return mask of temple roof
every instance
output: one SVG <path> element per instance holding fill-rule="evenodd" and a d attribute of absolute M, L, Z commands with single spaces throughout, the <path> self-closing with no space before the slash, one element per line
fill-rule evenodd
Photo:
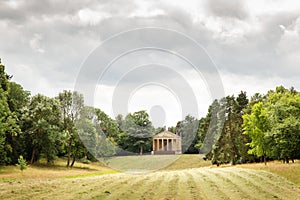
<path fill-rule="evenodd" d="M 162 132 L 157 134 L 152 137 L 154 138 L 179 138 L 181 137 L 169 131 L 164 131 Z"/>

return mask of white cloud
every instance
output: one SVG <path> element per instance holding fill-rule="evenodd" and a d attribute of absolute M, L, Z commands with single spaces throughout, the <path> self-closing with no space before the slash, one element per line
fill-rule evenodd
<path fill-rule="evenodd" d="M 289 27 L 282 26 L 284 25 L 279 25 L 279 26 L 283 32 L 282 37 L 281 36 L 279 43 L 278 41 L 277 52 L 279 54 L 288 54 L 298 52 L 299 57 L 300 55 L 300 17 L 299 17 L 294 21 L 296 22 L 292 23 Z"/>
<path fill-rule="evenodd" d="M 86 26 L 88 25 L 93 26 L 98 25 L 101 21 L 110 17 L 111 15 L 102 11 L 95 11 L 88 8 L 85 8 L 80 10 L 79 9 L 78 14 L 79 21 L 82 25 Z"/>
<path fill-rule="evenodd" d="M 24 3 L 19 0 L 9 0 L 5 2 L 9 7 L 13 9 L 17 9 L 21 3 Z"/>
<path fill-rule="evenodd" d="M 242 91 L 247 91 L 247 93 L 248 97 L 249 97 L 256 93 L 266 94 L 268 90 L 274 90 L 276 86 L 282 85 L 287 88 L 293 87 L 298 88 L 300 88 L 300 82 L 297 78 L 285 79 L 282 78 L 278 76 L 270 76 L 263 78 L 264 79 L 251 75 L 244 75 L 225 72 L 221 72 L 221 75 L 226 95 L 231 95 L 233 94 L 238 95 L 242 89 Z"/>
<path fill-rule="evenodd" d="M 165 15 L 165 12 L 161 9 L 155 9 L 151 10 L 145 9 L 140 9 L 132 13 L 127 17 L 132 18 L 139 17 L 143 18 L 154 17 L 161 16 Z"/>
<path fill-rule="evenodd" d="M 31 48 L 35 51 L 40 53 L 44 53 L 46 51 L 41 47 L 41 43 L 43 39 L 43 38 L 42 34 L 40 34 L 36 33 L 29 42 Z"/>

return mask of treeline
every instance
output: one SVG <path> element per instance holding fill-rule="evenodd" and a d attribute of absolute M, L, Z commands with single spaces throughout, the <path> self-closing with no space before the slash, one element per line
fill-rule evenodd
<path fill-rule="evenodd" d="M 150 153 L 152 149 L 152 135 L 157 132 L 152 125 L 148 114 L 144 111 L 139 111 L 132 114 L 130 112 L 124 119 L 120 114 L 115 121 L 99 109 L 84 105 L 84 96 L 76 92 L 68 91 L 64 91 L 58 94 L 56 98 L 52 98 L 39 94 L 30 97 L 30 92 L 23 89 L 21 85 L 11 81 L 11 77 L 5 73 L 5 67 L 0 63 L 0 165 L 16 164 L 21 154 L 29 163 L 34 163 L 41 158 L 45 158 L 48 163 L 52 163 L 56 157 L 63 157 L 67 158 L 66 166 L 72 167 L 77 159 L 81 159 L 84 161 L 94 160 L 99 157 L 117 155 L 115 154 L 143 153 L 143 150 Z"/>
<path fill-rule="evenodd" d="M 213 164 L 231 163 L 233 166 L 237 163 L 242 163 L 258 161 L 275 160 L 282 160 L 287 163 L 291 160 L 300 159 L 300 93 L 293 88 L 289 89 L 280 86 L 273 90 L 268 91 L 266 95 L 257 93 L 248 100 L 245 92 L 241 92 L 237 97 L 232 96 L 228 96 L 219 100 L 215 100 L 209 108 L 207 116 L 200 120 L 198 135 L 199 140 L 195 146 L 200 148 L 200 153 L 206 154 L 206 159 L 211 159 Z"/>
<path fill-rule="evenodd" d="M 47 97 L 41 94 L 31 96 L 29 91 L 24 90 L 21 85 L 11 81 L 11 77 L 5 73 L 5 67 L 0 63 L 0 165 L 14 164 L 18 162 L 18 158 L 21 154 L 28 162 L 33 163 L 44 157 L 48 163 L 52 163 L 56 157 L 66 157 L 66 166 L 72 167 L 78 158 L 86 162 L 95 158 L 116 155 L 141 154 L 152 152 L 152 135 L 164 131 L 165 127 L 154 128 L 146 111 L 141 111 L 130 113 L 125 116 L 119 115 L 114 120 L 99 109 L 84 105 L 84 96 L 75 91 L 63 91 L 54 98 Z M 228 96 L 212 102 L 205 118 L 197 119 L 189 115 L 168 130 L 182 136 L 182 151 L 186 153 L 197 153 L 206 154 L 205 159 L 211 159 L 213 164 L 231 163 L 231 164 L 261 161 L 268 159 L 275 159 L 287 161 L 300 158 L 300 93 L 293 88 L 289 89 L 279 86 L 275 91 L 271 90 L 265 95 L 257 93 L 249 99 L 243 90 L 238 96 Z"/>

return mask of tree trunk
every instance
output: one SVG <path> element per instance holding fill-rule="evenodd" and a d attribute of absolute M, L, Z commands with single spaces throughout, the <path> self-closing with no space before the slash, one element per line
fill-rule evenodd
<path fill-rule="evenodd" d="M 229 117 L 229 137 L 230 149 L 230 153 L 231 165 L 235 165 L 236 164 L 235 161 L 235 152 L 233 138 L 233 133 L 231 117 Z"/>
<path fill-rule="evenodd" d="M 288 164 L 289 163 L 289 159 L 287 158 L 285 158 L 285 162 Z"/>
<path fill-rule="evenodd" d="M 77 154 L 78 148 L 77 148 L 74 154 L 72 162 L 70 166 L 73 167 L 74 163 L 75 163 Z"/>
<path fill-rule="evenodd" d="M 141 143 L 140 148 L 140 155 L 143 155 L 143 148 Z"/>
<path fill-rule="evenodd" d="M 72 168 L 76 160 L 76 155 L 74 155 L 72 162 L 70 166 Z"/>
<path fill-rule="evenodd" d="M 36 151 L 36 149 L 33 149 L 33 152 L 32 152 L 30 164 L 33 164 L 34 163 L 34 159 Z"/>
<path fill-rule="evenodd" d="M 68 153 L 67 166 L 68 168 L 70 166 L 71 154 L 71 148 L 72 150 L 71 146 L 72 148 L 71 144 L 72 146 L 72 140 L 70 137 L 68 145 Z"/>
<path fill-rule="evenodd" d="M 266 158 L 265 154 L 263 157 L 264 161 L 264 164 L 267 165 Z"/>

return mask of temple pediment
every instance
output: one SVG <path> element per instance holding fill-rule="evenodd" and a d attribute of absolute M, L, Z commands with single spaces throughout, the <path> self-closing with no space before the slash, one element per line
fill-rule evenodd
<path fill-rule="evenodd" d="M 162 132 L 157 134 L 152 137 L 154 138 L 179 138 L 181 137 L 169 131 L 164 131 Z"/>

